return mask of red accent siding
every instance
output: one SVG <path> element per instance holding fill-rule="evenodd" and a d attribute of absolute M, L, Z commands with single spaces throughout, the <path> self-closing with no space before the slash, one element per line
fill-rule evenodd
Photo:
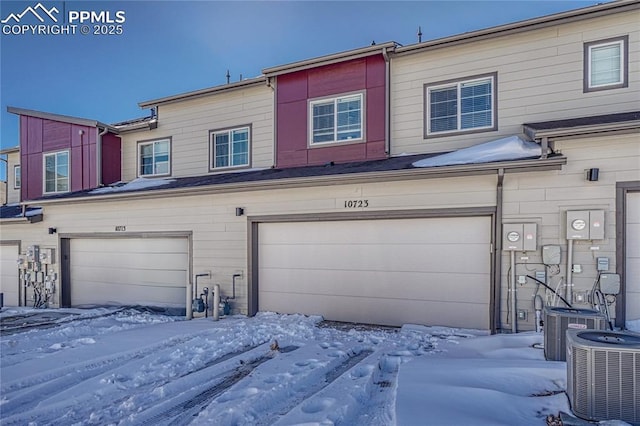
<path fill-rule="evenodd" d="M 27 116 L 20 116 L 20 136 L 22 175 L 21 195 L 23 201 L 43 197 L 43 182 L 44 154 L 68 150 L 70 154 L 70 187 L 72 191 L 91 189 L 97 187 L 97 163 L 96 146 L 98 129 L 96 127 L 79 125 Z M 120 157 L 120 139 L 108 134 L 104 136 L 111 136 L 118 141 L 107 140 L 108 161 L 103 160 L 103 174 L 108 176 L 106 183 L 111 183 L 120 179 L 121 170 Z M 117 149 L 117 161 L 113 160 Z"/>
<path fill-rule="evenodd" d="M 352 60 L 277 76 L 277 120 L 276 167 L 288 167 L 323 164 L 329 162 L 346 162 L 386 158 L 385 145 L 385 118 L 386 114 L 385 89 L 385 64 L 382 54 L 370 57 Z M 364 143 L 336 144 L 324 147 L 308 147 L 309 122 L 308 109 L 308 99 L 333 96 L 362 90 L 365 94 Z"/>
<path fill-rule="evenodd" d="M 102 137 L 102 184 L 107 185 L 121 180 L 121 139 L 115 135 L 108 133 Z"/>

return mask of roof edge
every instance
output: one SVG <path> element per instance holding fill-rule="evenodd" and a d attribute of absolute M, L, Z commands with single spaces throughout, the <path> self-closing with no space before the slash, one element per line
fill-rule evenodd
<path fill-rule="evenodd" d="M 111 132 L 117 134 L 118 130 L 112 126 L 95 120 L 72 116 L 58 114 L 28 109 L 7 106 L 7 112 L 22 116 L 27 116 L 49 120 L 92 127 L 100 127 L 108 129 Z"/>
<path fill-rule="evenodd" d="M 184 188 L 157 189 L 148 191 L 138 191 L 69 198 L 37 199 L 31 203 L 40 205 L 129 199 L 134 198 L 157 198 L 181 195 L 192 195 L 204 193 L 220 193 L 243 192 L 274 189 L 284 189 L 316 186 L 321 184 L 332 185 L 377 182 L 382 178 L 386 181 L 398 181 L 431 178 L 445 178 L 461 176 L 483 175 L 496 173 L 500 170 L 515 172 L 525 172 L 551 170 L 559 170 L 567 161 L 566 157 L 560 155 L 543 159 L 516 160 L 512 161 L 458 165 L 424 168 L 415 168 L 377 172 L 363 172 L 357 173 L 303 177 L 223 184 Z M 23 201 L 21 205 L 30 205 L 30 201 Z"/>
<path fill-rule="evenodd" d="M 140 108 L 148 108 L 156 106 L 200 97 L 216 93 L 220 93 L 228 91 L 235 90 L 255 85 L 266 84 L 267 80 L 266 76 L 260 76 L 255 78 L 245 79 L 237 82 L 220 85 L 174 95 L 140 102 L 138 104 Z"/>
<path fill-rule="evenodd" d="M 20 147 L 18 146 L 13 147 L 7 148 L 0 150 L 0 155 L 10 154 L 15 152 L 19 152 L 20 151 Z"/>
<path fill-rule="evenodd" d="M 364 57 L 382 53 L 386 49 L 390 51 L 396 49 L 398 43 L 392 41 L 383 43 L 327 55 L 277 66 L 266 68 L 262 70 L 263 74 L 268 77 L 271 77 L 307 69 L 311 68 Z"/>
<path fill-rule="evenodd" d="M 567 23 L 621 12 L 640 9 L 640 0 L 616 0 L 610 2 L 598 4 L 582 8 L 515 22 L 446 37 L 396 48 L 394 54 L 399 56 L 416 53 L 426 50 L 464 43 L 533 30 L 556 24 Z"/>

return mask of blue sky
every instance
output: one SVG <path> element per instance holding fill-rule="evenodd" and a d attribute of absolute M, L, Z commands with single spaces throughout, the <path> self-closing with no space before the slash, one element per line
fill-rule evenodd
<path fill-rule="evenodd" d="M 48 10 L 55 7 L 61 12 L 57 15 L 61 23 L 73 11 L 108 12 L 113 21 L 118 11 L 124 11 L 121 35 L 80 34 L 79 22 L 76 35 L 6 34 L 4 27 L 0 39 L 0 149 L 18 145 L 18 117 L 6 112 L 7 105 L 87 118 L 109 123 L 147 115 L 148 111 L 139 109 L 138 102 L 226 83 L 225 74 L 229 69 L 232 81 L 260 75 L 262 69 L 377 43 L 392 41 L 405 45 L 415 43 L 418 25 L 422 27 L 423 41 L 596 4 L 598 1 L 486 1 L 468 1 L 106 1 L 41 1 Z M 1 1 L 0 20 L 22 12 L 29 6 L 35 7 L 39 1 Z M 31 14 L 23 16 L 20 24 L 40 24 Z M 95 25 L 88 23 L 92 33 Z"/>

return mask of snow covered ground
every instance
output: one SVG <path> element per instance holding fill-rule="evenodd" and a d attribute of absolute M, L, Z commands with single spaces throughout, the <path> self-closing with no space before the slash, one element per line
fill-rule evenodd
<path fill-rule="evenodd" d="M 251 318 L 236 316 L 216 322 L 203 318 L 190 321 L 133 309 L 49 310 L 45 325 L 24 328 L 35 321 L 34 309 L 2 309 L 0 413 L 1 425 L 202 425 L 297 425 L 545 425 L 546 415 L 570 411 L 566 395 L 566 363 L 544 361 L 541 333 L 489 336 L 469 330 L 407 325 L 400 329 L 340 326 L 322 323 L 319 317 L 263 313 Z"/>

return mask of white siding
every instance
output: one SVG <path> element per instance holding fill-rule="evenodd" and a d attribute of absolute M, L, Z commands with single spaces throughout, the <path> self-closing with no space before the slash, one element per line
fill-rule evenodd
<path fill-rule="evenodd" d="M 7 162 L 7 186 L 6 190 L 7 196 L 6 204 L 12 204 L 20 202 L 20 189 L 15 187 L 14 167 L 20 164 L 20 153 L 18 152 L 8 154 Z"/>
<path fill-rule="evenodd" d="M 446 49 L 440 49 L 392 58 L 391 95 L 391 155 L 403 153 L 445 152 L 494 139 L 502 136 L 522 133 L 522 123 L 553 120 L 636 110 L 638 106 L 638 85 L 640 81 L 640 12 L 633 11 L 508 36 L 473 42 Z M 498 72 L 498 131 L 424 139 L 424 85 L 445 80 L 463 78 L 493 72 Z M 585 42 L 615 37 L 629 34 L 629 88 L 583 93 L 583 46 Z"/>
<path fill-rule="evenodd" d="M 182 101 L 160 106 L 158 110 L 158 127 L 153 130 L 122 134 L 123 167 L 122 172 L 123 180 L 128 181 L 137 178 L 137 142 L 172 137 L 171 154 L 171 177 L 195 176 L 207 174 L 209 170 L 209 131 L 213 130 L 239 126 L 251 125 L 251 168 L 267 168 L 273 166 L 273 107 L 274 97 L 272 88 L 263 85 Z"/>

